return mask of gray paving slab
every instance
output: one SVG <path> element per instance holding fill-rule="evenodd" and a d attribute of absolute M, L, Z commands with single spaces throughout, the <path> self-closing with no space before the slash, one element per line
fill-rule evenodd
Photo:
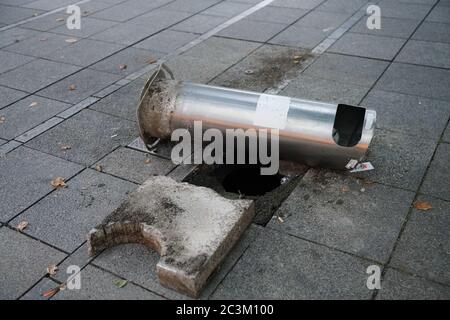
<path fill-rule="evenodd" d="M 1 59 L 2 63 L 0 66 L 0 74 L 16 68 L 25 64 L 35 59 L 35 58 L 28 56 L 23 55 L 0 50 L 0 61 Z"/>
<path fill-rule="evenodd" d="M 51 275 L 51 278 L 62 283 L 66 283 L 70 276 L 73 275 L 72 266 L 76 266 L 82 269 L 91 262 L 95 258 L 88 254 L 88 249 L 86 243 L 84 243 L 59 264 L 58 265 L 58 269 L 55 275 Z"/>
<path fill-rule="evenodd" d="M 32 56 L 37 57 L 44 57 L 48 54 L 60 48 L 65 47 L 71 45 L 65 41 L 71 37 L 47 32 L 41 32 L 36 35 L 4 48 L 2 49 L 4 50 Z"/>
<path fill-rule="evenodd" d="M 341 104 L 339 103 L 354 105 L 358 105 L 369 90 L 371 88 L 341 82 L 337 81 L 317 78 L 301 75 L 289 83 L 289 85 L 280 93 L 283 95 L 305 99 Z"/>
<path fill-rule="evenodd" d="M 168 62 L 166 64 L 174 73 L 176 79 L 186 81 L 201 83 L 206 83 L 213 79 L 216 76 L 220 74 L 228 68 L 232 64 L 222 62 L 215 60 L 206 60 L 203 58 L 198 58 L 186 55 L 183 55 L 175 57 Z"/>
<path fill-rule="evenodd" d="M 265 42 L 283 30 L 286 26 L 286 25 L 278 23 L 255 21 L 245 18 L 228 27 L 218 33 L 217 35 L 231 38 L 261 42 Z"/>
<path fill-rule="evenodd" d="M 1 0 L 1 4 L 8 5 L 20 6 L 26 4 L 30 3 L 36 0 Z"/>
<path fill-rule="evenodd" d="M 24 232 L 59 248 L 67 252 L 72 252 L 84 242 L 90 229 L 97 225 L 125 199 L 128 193 L 135 189 L 136 185 L 91 169 L 87 169 L 66 183 L 67 187 L 57 190 L 28 209 L 10 223 L 15 226 L 21 221 L 25 220 L 30 223 Z"/>
<path fill-rule="evenodd" d="M 48 131 L 36 138 L 28 142 L 29 146 L 60 157 L 79 163 L 86 165 L 91 165 L 120 145 L 125 145 L 138 135 L 136 126 L 134 122 L 122 119 L 95 111 L 91 110 L 82 110 L 81 112 Z M 61 150 L 61 145 L 71 145 L 71 149 L 65 150 Z"/>
<path fill-rule="evenodd" d="M 291 46 L 299 47 L 307 49 L 313 49 L 328 36 L 332 33 L 332 30 L 321 29 L 319 28 L 314 28 L 292 25 L 285 30 L 280 33 L 273 38 L 268 41 L 272 44 L 277 44 Z"/>
<path fill-rule="evenodd" d="M 193 15 L 193 13 L 189 12 L 177 11 L 169 10 L 168 11 L 166 7 L 162 7 L 151 11 L 143 15 L 130 20 L 131 23 L 139 24 L 142 28 L 146 28 L 147 26 L 151 28 L 157 27 L 162 30 L 183 20 Z"/>
<path fill-rule="evenodd" d="M 43 278 L 26 293 L 21 297 L 20 296 L 20 300 L 48 300 L 51 298 L 48 296 L 44 296 L 44 293 L 46 293 L 50 290 L 57 288 L 59 285 L 58 283 L 48 278 Z"/>
<path fill-rule="evenodd" d="M 446 125 L 450 112 L 447 101 L 435 100 L 426 98 L 398 93 L 379 90 L 372 90 L 361 104 L 366 107 L 376 110 L 377 114 L 377 127 L 393 131 L 401 132 L 404 134 L 428 138 L 435 140 L 439 138 Z"/>
<path fill-rule="evenodd" d="M 299 19 L 309 11 L 304 9 L 288 8 L 271 6 L 267 6 L 258 10 L 247 17 L 250 20 L 278 23 L 289 25 L 293 23 Z"/>
<path fill-rule="evenodd" d="M 384 17 L 421 20 L 425 17 L 432 7 L 429 5 L 420 4 L 412 3 L 404 3 L 393 1 L 387 0 L 383 0 L 377 4 L 380 8 Z"/>
<path fill-rule="evenodd" d="M 446 68 L 450 68 L 450 59 L 449 55 L 450 49 L 450 43 L 442 43 L 425 41 L 409 40 L 396 58 L 395 61 L 415 64 L 438 67 Z"/>
<path fill-rule="evenodd" d="M 403 93 L 444 100 L 450 100 L 450 91 L 448 90 L 450 83 L 450 70 L 439 69 L 430 67 L 396 63 L 392 63 L 377 83 L 375 88 L 378 89 Z"/>
<path fill-rule="evenodd" d="M 367 26 L 367 16 L 363 16 L 350 30 L 350 32 L 375 35 L 378 36 L 392 37 L 401 38 L 409 38 L 419 24 L 421 20 L 409 19 L 405 19 L 391 18 L 383 17 L 381 21 L 381 29 L 369 29 Z"/>
<path fill-rule="evenodd" d="M 353 13 L 357 11 L 364 5 L 368 3 L 368 0 L 328 0 L 324 2 L 319 6 L 315 9 L 319 11 L 334 12 Z"/>
<path fill-rule="evenodd" d="M 6 143 L 7 141 L 8 140 L 0 139 L 0 146 Z"/>
<path fill-rule="evenodd" d="M 75 105 L 58 114 L 58 117 L 65 119 L 69 118 L 75 114 L 88 107 L 94 103 L 99 100 L 99 98 L 93 97 L 88 97 Z"/>
<path fill-rule="evenodd" d="M 143 49 L 152 50 L 165 53 L 168 53 L 173 51 L 198 37 L 199 36 L 192 33 L 183 32 L 172 30 L 165 30 L 157 34 L 136 44 L 135 47 Z"/>
<path fill-rule="evenodd" d="M 423 22 L 414 34 L 413 33 L 412 39 L 428 41 L 433 41 L 437 42 L 450 43 L 450 24 L 445 23 L 431 22 Z"/>
<path fill-rule="evenodd" d="M 450 23 L 449 17 L 450 15 L 450 6 L 436 6 L 427 17 L 425 21 L 429 22 L 433 22 Z"/>
<path fill-rule="evenodd" d="M 394 253 L 390 264 L 395 267 L 450 286 L 450 271 L 448 267 L 450 260 L 449 250 L 450 244 L 450 240 L 448 230 L 448 226 L 450 222 L 450 203 L 429 196 L 423 195 L 418 198 L 418 201 L 426 201 L 432 205 L 432 209 L 425 211 L 414 209 L 413 210 Z"/>
<path fill-rule="evenodd" d="M 103 172 L 134 182 L 141 184 L 150 177 L 156 175 L 167 175 L 170 171 L 174 169 L 176 165 L 170 160 L 154 156 L 128 148 L 119 148 L 114 151 L 99 161 L 96 165 L 100 165 Z"/>
<path fill-rule="evenodd" d="M 67 17 L 68 18 L 69 14 L 67 14 L 65 10 L 57 13 L 50 14 L 46 16 L 40 17 L 29 22 L 23 24 L 19 27 L 41 31 L 50 31 L 48 30 L 61 26 L 65 26 Z"/>
<path fill-rule="evenodd" d="M 233 39 L 229 39 L 217 37 L 212 37 L 194 47 L 185 53 L 184 56 L 199 58 L 211 63 L 219 62 L 223 63 L 234 64 L 245 57 L 261 45 L 257 43 Z M 171 69 L 175 71 L 178 69 Z"/>
<path fill-rule="evenodd" d="M 445 131 L 443 135 L 443 141 L 448 142 L 450 142 L 450 123 L 448 126 L 447 124 L 447 129 Z"/>
<path fill-rule="evenodd" d="M 209 31 L 228 19 L 226 17 L 216 16 L 209 15 L 197 14 L 177 24 L 170 29 L 175 30 L 187 32 L 201 34 L 205 33 Z"/>
<path fill-rule="evenodd" d="M 27 95 L 27 93 L 17 90 L 9 88 L 2 86 L 0 86 L 0 96 L 2 97 L 0 101 L 0 109 L 1 109 L 19 100 Z"/>
<path fill-rule="evenodd" d="M 13 150 L 22 145 L 21 143 L 14 140 L 12 140 L 2 144 L 2 145 L 0 148 L 0 157 L 2 157 Z"/>
<path fill-rule="evenodd" d="M 164 5 L 164 9 L 194 13 L 201 11 L 218 3 L 221 0 L 175 0 L 177 1 L 172 2 L 165 6 Z"/>
<path fill-rule="evenodd" d="M 99 61 L 107 57 L 124 48 L 124 46 L 116 44 L 108 43 L 86 39 L 83 39 L 71 45 L 56 50 L 43 56 L 45 58 L 54 61 L 61 62 L 84 67 Z"/>
<path fill-rule="evenodd" d="M 327 245 L 356 255 L 383 263 L 387 262 L 410 206 L 414 197 L 414 193 L 377 184 L 368 185 L 363 181 L 328 171 L 311 169 L 302 179 L 299 184 L 274 215 L 282 217 L 283 222 L 275 218 L 269 223 L 269 227 L 298 237 Z M 355 206 L 359 210 L 354 210 Z"/>
<path fill-rule="evenodd" d="M 304 71 L 304 75 L 339 81 L 346 83 L 364 86 L 372 86 L 388 65 L 387 62 L 357 57 L 353 57 L 335 54 L 326 53 L 320 57 L 310 66 Z"/>
<path fill-rule="evenodd" d="M 155 271 L 156 264 L 159 259 L 159 255 L 154 251 L 142 245 L 134 244 L 127 244 L 114 247 L 106 250 L 95 259 L 92 263 L 129 280 L 163 296 L 170 299 L 188 299 L 188 297 L 167 288 L 159 284 Z M 215 289 L 221 281 L 232 268 L 243 253 L 259 234 L 263 232 L 261 227 L 251 225 L 244 233 L 241 238 L 212 276 L 210 278 L 207 285 L 201 294 L 200 299 L 207 298 Z"/>
<path fill-rule="evenodd" d="M 36 59 L 25 65 L 0 75 L 0 85 L 4 85 L 28 92 L 34 92 L 56 82 L 61 79 L 70 75 L 80 69 L 79 67 L 71 65 L 49 61 L 41 59 Z"/>
<path fill-rule="evenodd" d="M 42 13 L 42 11 L 40 10 L 11 6 L 7 6 L 3 5 L 0 4 L 0 23 L 6 24 L 7 25 L 15 23 L 26 19 L 34 16 L 35 15 Z"/>
<path fill-rule="evenodd" d="M 397 132 L 389 131 L 381 129 L 376 129 L 375 134 L 368 151 L 366 159 L 372 163 L 375 169 L 370 171 L 348 174 L 393 186 L 414 191 L 417 190 L 424 175 L 435 148 L 436 144 L 436 140 L 432 140 L 428 138 L 424 138 L 417 136 L 412 136 Z"/>
<path fill-rule="evenodd" d="M 0 41 L 0 48 L 2 48 L 21 41 L 34 36 L 37 34 L 37 31 L 22 28 L 16 27 L 9 29 L 1 32 Z"/>
<path fill-rule="evenodd" d="M 367 289 L 365 272 L 368 265 L 372 264 L 349 255 L 326 248 L 267 228 L 250 246 L 232 270 L 222 282 L 212 296 L 213 299 L 370 299 L 371 291 Z"/>
<path fill-rule="evenodd" d="M 34 8 L 44 10 L 51 10 L 68 5 L 73 3 L 73 1 L 71 0 L 39 0 L 32 2 L 25 5 L 25 7 L 30 8 Z"/>
<path fill-rule="evenodd" d="M 316 28 L 328 30 L 333 30 L 337 28 L 347 20 L 352 14 L 346 13 L 328 12 L 318 11 L 314 10 L 302 18 L 297 22 L 293 25 L 300 27 Z"/>
<path fill-rule="evenodd" d="M 65 24 L 55 28 L 51 29 L 50 32 L 67 35 L 79 38 L 85 38 L 105 30 L 117 24 L 116 22 L 91 18 L 92 17 L 83 17 L 81 21 L 81 29 L 68 29 Z"/>
<path fill-rule="evenodd" d="M 0 162 L 0 168 L 2 173 L 1 188 L 2 205 L 0 209 L 0 219 L 3 223 L 9 220 L 53 190 L 51 183 L 52 179 L 58 176 L 68 179 L 80 171 L 82 167 L 78 165 L 44 153 L 24 147 L 18 147 L 4 156 Z"/>
<path fill-rule="evenodd" d="M 119 75 L 107 73 L 90 69 L 85 69 L 60 81 L 38 92 L 38 95 L 70 103 L 75 104 L 106 87 L 121 78 Z"/>
<path fill-rule="evenodd" d="M 446 200 L 450 201 L 450 189 L 448 185 L 448 181 L 450 180 L 450 170 L 448 165 L 448 161 L 450 158 L 450 144 L 446 143 L 441 143 L 438 147 L 428 170 L 423 183 L 420 190 L 421 193 L 432 195 Z"/>
<path fill-rule="evenodd" d="M 276 0 L 270 4 L 273 6 L 286 7 L 290 8 L 311 9 L 315 8 L 317 6 L 325 0 L 305 0 L 301 1 L 295 0 Z"/>
<path fill-rule="evenodd" d="M 158 52 L 130 47 L 102 60 L 89 67 L 92 69 L 116 74 L 123 76 L 128 75 L 147 66 L 163 56 L 165 54 Z"/>
<path fill-rule="evenodd" d="M 129 1 L 122 3 L 97 12 L 89 16 L 91 17 L 106 20 L 114 21 L 119 22 L 124 22 L 131 19 L 143 14 L 151 9 L 139 7 L 141 6 L 130 5 Z"/>
<path fill-rule="evenodd" d="M 65 290 L 59 291 L 56 295 L 52 297 L 52 300 L 135 300 L 160 300 L 160 297 L 146 290 L 139 287 L 132 283 L 127 283 L 124 287 L 120 288 L 116 283 L 122 279 L 100 269 L 92 266 L 88 266 L 80 272 L 81 280 L 81 289 L 77 290 Z"/>
<path fill-rule="evenodd" d="M 262 92 L 269 88 L 276 88 L 284 78 L 289 78 L 289 74 L 300 71 L 305 66 L 307 62 L 303 61 L 296 63 L 294 57 L 299 56 L 305 56 L 305 60 L 312 59 L 309 54 L 303 50 L 289 47 L 273 45 L 264 45 L 257 49 L 241 61 L 227 70 L 212 81 L 211 84 L 240 89 Z M 251 73 L 247 74 L 250 69 Z"/>
<path fill-rule="evenodd" d="M 125 45 L 129 46 L 150 36 L 164 29 L 164 27 L 157 24 L 158 23 L 149 22 L 148 26 L 143 26 L 130 21 L 126 23 L 118 24 L 106 30 L 91 36 L 92 39 L 97 40 L 114 43 Z"/>
<path fill-rule="evenodd" d="M 145 80 L 136 80 L 125 86 L 108 96 L 102 99 L 91 106 L 90 107 L 91 109 L 113 115 L 133 121 L 136 121 L 136 110 L 139 102 L 140 94 L 145 84 Z"/>
<path fill-rule="evenodd" d="M 243 12 L 251 7 L 253 5 L 250 3 L 243 3 L 228 1 L 223 1 L 203 11 L 202 10 L 202 14 L 209 15 L 220 16 L 230 18 L 235 16 Z"/>
<path fill-rule="evenodd" d="M 0 137 L 11 140 L 54 116 L 60 112 L 70 107 L 70 105 L 65 103 L 36 96 L 30 96 L 5 108 L 0 112 L 5 118 L 5 122 L 0 125 Z"/>
<path fill-rule="evenodd" d="M 389 268 L 381 284 L 382 288 L 378 292 L 376 299 L 379 300 L 450 300 L 450 288 L 415 276 L 405 274 L 394 269 Z"/>
<path fill-rule="evenodd" d="M 49 265 L 56 264 L 67 255 L 42 243 L 32 239 L 16 231 L 4 227 L 0 229 L 0 251 L 2 259 L 0 266 L 0 282 L 2 289 L 0 292 L 1 299 L 17 299 L 37 282 L 46 274 L 46 269 Z"/>
<path fill-rule="evenodd" d="M 397 38 L 384 37 L 365 34 L 351 33 L 347 33 L 326 51 L 331 52 L 358 56 L 372 58 L 376 59 L 393 60 L 396 54 L 399 52 L 406 40 Z"/>

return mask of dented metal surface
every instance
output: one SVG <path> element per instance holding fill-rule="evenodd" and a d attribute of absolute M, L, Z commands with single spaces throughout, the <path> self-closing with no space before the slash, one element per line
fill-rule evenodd
<path fill-rule="evenodd" d="M 352 159 L 362 160 L 373 137 L 376 119 L 376 112 L 362 107 L 328 103 L 270 95 L 247 91 L 177 81 L 167 77 L 165 70 L 159 69 L 148 81 L 143 91 L 137 114 L 142 139 L 148 144 L 154 143 L 156 139 L 169 139 L 172 131 L 179 128 L 185 128 L 192 131 L 194 121 L 202 121 L 203 129 L 216 128 L 223 132 L 227 129 L 251 129 L 274 128 L 279 130 L 279 143 L 280 159 L 294 161 L 309 165 L 341 169 Z"/>

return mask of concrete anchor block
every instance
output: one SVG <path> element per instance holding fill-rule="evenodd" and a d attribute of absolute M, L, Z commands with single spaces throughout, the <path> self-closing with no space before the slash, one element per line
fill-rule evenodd
<path fill-rule="evenodd" d="M 196 298 L 212 273 L 225 257 L 251 222 L 255 213 L 252 200 L 231 200 L 224 198 L 211 189 L 178 182 L 170 178 L 162 176 L 155 176 L 147 180 L 99 225 L 90 231 L 88 235 L 88 246 L 89 252 L 92 256 L 107 248 L 124 243 L 141 243 L 151 248 L 159 253 L 160 259 L 156 266 L 156 272 L 161 284 Z"/>

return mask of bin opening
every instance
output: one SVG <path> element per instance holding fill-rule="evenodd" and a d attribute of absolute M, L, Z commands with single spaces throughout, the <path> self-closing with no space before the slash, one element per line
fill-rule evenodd
<path fill-rule="evenodd" d="M 365 108 L 347 105 L 343 104 L 338 104 L 337 110 L 333 128 L 333 138 L 336 143 L 341 146 L 348 147 L 352 147 L 356 145 L 360 140 L 362 135 L 363 125 L 365 117 Z"/>

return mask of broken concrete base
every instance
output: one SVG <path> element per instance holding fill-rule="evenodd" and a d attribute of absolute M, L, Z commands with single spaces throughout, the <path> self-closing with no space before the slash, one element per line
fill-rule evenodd
<path fill-rule="evenodd" d="M 224 198 L 211 189 L 191 185 L 187 183 L 179 183 L 169 177 L 157 176 L 149 179 L 128 197 L 130 198 L 114 211 L 98 226 L 88 233 L 88 243 L 89 253 L 93 255 L 109 247 L 125 243 L 141 243 L 157 251 L 161 257 L 156 267 L 156 271 L 161 284 L 194 297 L 198 296 L 202 288 L 211 274 L 224 258 L 250 223 L 254 215 L 253 200 L 230 200 Z"/>

